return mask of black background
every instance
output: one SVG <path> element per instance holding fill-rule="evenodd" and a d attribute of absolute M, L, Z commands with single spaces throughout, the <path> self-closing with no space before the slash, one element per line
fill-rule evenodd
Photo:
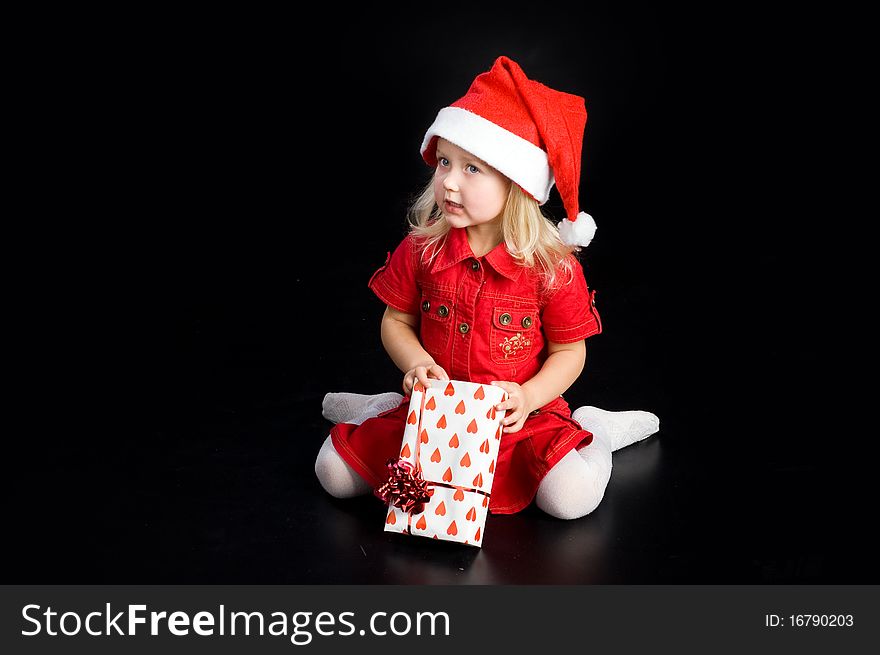
<path fill-rule="evenodd" d="M 27 337 L 18 399 L 27 416 L 8 461 L 15 482 L 7 499 L 16 556 L 5 577 L 17 583 L 394 582 L 472 582 L 878 582 L 862 533 L 865 499 L 845 423 L 855 417 L 833 396 L 843 382 L 825 370 L 837 299 L 827 291 L 829 242 L 810 225 L 823 179 L 816 175 L 817 115 L 809 110 L 821 59 L 792 28 L 797 18 L 758 12 L 699 14 L 685 9 L 541 11 L 541 17 L 439 5 L 416 16 L 411 9 L 367 8 L 330 17 L 213 15 L 120 21 L 113 29 L 66 34 L 65 47 L 29 52 L 38 73 L 28 77 L 22 104 L 36 122 L 25 168 L 39 176 L 24 265 L 17 270 Z M 382 308 L 365 283 L 404 234 L 406 203 L 430 175 L 417 150 L 438 108 L 453 102 L 502 53 L 516 60 L 533 80 L 586 97 L 588 112 L 580 200 L 600 226 L 595 240 L 581 255 L 589 285 L 596 290 L 605 333 L 588 341 L 588 368 L 566 398 L 611 409 L 647 408 L 662 417 L 659 437 L 615 456 L 616 502 L 613 487 L 592 520 L 558 523 L 533 509 L 496 522 L 492 565 L 468 579 L 475 555 L 441 545 L 436 553 L 380 532 L 381 509 L 372 498 L 336 502 L 319 489 L 311 463 L 330 426 L 319 413 L 326 391 L 397 391 L 401 377 L 378 342 Z M 545 209 L 561 219 L 562 205 L 555 191 Z"/>

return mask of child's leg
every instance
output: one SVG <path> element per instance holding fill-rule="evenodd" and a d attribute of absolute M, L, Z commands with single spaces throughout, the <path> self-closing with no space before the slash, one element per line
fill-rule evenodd
<path fill-rule="evenodd" d="M 659 418 L 654 414 L 644 411 L 621 411 L 613 412 L 590 406 L 584 406 L 575 410 L 572 414 L 572 418 L 578 422 L 584 429 L 596 435 L 601 435 L 610 446 L 613 452 L 651 436 L 659 430 Z"/>
<path fill-rule="evenodd" d="M 369 418 L 372 418 L 383 412 L 398 407 L 403 399 L 401 395 L 393 392 L 374 395 L 368 395 L 345 393 L 327 393 L 323 402 L 323 417 L 336 423 L 341 422 L 359 425 Z M 334 447 L 329 435 L 322 445 L 315 462 L 315 472 L 323 488 L 332 495 L 338 498 L 347 498 L 368 493 L 372 490 L 371 485 L 343 460 Z"/>
<path fill-rule="evenodd" d="M 376 395 L 370 395 L 350 393 L 329 393 L 325 395 L 322 404 L 322 412 L 324 417 L 334 423 L 348 423 L 360 425 L 364 420 L 375 416 L 382 412 L 399 406 L 404 397 L 397 393 L 390 392 Z"/>
<path fill-rule="evenodd" d="M 572 450 L 555 465 L 540 482 L 537 492 L 535 502 L 540 509 L 556 518 L 573 519 L 587 515 L 596 509 L 604 496 L 605 490 L 611 477 L 612 465 L 611 447 L 602 436 L 594 434 L 592 443 L 578 450 Z"/>
<path fill-rule="evenodd" d="M 371 492 L 371 485 L 343 460 L 334 447 L 330 436 L 328 436 L 321 447 L 315 463 L 315 472 L 322 486 L 328 493 L 337 498 L 348 498 Z"/>

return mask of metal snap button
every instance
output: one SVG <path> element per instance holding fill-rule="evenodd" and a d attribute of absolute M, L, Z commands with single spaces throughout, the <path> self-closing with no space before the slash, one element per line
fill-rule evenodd
<path fill-rule="evenodd" d="M 499 317 L 499 321 L 502 325 L 506 325 L 505 326 L 510 324 L 512 320 L 512 316 L 508 313 L 504 313 Z"/>
<path fill-rule="evenodd" d="M 473 271 L 478 271 L 480 268 L 480 264 L 478 260 L 474 259 L 471 264 L 471 267 Z"/>
<path fill-rule="evenodd" d="M 521 324 L 523 328 L 527 328 L 531 327 L 532 323 L 532 318 L 529 316 L 527 316 L 522 319 Z"/>
<path fill-rule="evenodd" d="M 462 334 L 466 334 L 469 330 L 469 325 L 466 323 L 461 323 L 459 326 L 459 330 Z"/>
<path fill-rule="evenodd" d="M 438 315 L 442 317 L 446 317 L 449 313 L 449 311 L 448 307 L 444 305 L 440 305 L 437 311 Z"/>
<path fill-rule="evenodd" d="M 428 312 L 430 308 L 430 303 L 427 299 L 422 304 L 422 308 L 424 312 Z"/>

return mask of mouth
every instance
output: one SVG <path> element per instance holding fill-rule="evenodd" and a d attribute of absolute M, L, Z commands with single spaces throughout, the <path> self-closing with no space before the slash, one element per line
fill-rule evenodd
<path fill-rule="evenodd" d="M 443 203 L 448 207 L 460 209 L 463 208 L 463 205 L 454 202 L 450 200 L 446 199 Z"/>

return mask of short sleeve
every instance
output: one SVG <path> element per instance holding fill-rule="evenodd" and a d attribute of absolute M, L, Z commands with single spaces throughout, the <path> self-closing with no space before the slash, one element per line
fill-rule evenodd
<path fill-rule="evenodd" d="M 407 314 L 418 314 L 420 294 L 416 279 L 416 260 L 417 254 L 414 243 L 411 237 L 407 236 L 397 247 L 393 253 L 388 253 L 385 263 L 371 277 L 368 286 L 385 304 Z"/>
<path fill-rule="evenodd" d="M 572 343 L 600 333 L 602 330 L 600 317 L 595 305 L 595 291 L 589 291 L 580 263 L 572 256 L 571 278 L 564 274 L 563 278 L 554 288 L 544 307 L 542 314 L 542 324 L 546 340 L 557 343 Z"/>

